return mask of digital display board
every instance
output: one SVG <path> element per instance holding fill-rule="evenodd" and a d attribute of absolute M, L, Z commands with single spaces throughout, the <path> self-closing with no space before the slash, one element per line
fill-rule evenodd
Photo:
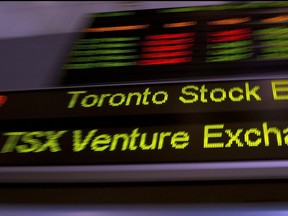
<path fill-rule="evenodd" d="M 62 84 L 69 85 L 88 83 L 109 83 L 133 81 L 147 81 L 180 79 L 200 77 L 215 77 L 223 75 L 233 76 L 243 74 L 248 76 L 252 74 L 264 75 L 270 73 L 272 68 L 274 72 L 285 74 L 284 70 L 287 66 L 288 53 L 287 49 L 288 15 L 287 11 L 288 7 L 288 2 L 260 2 L 255 3 L 232 4 L 208 6 L 144 10 L 89 14 L 86 23 L 71 49 L 68 56 L 63 63 L 62 70 L 63 77 Z"/>
<path fill-rule="evenodd" d="M 288 147 L 288 79 L 276 79 L 274 80 L 254 80 L 193 82 L 112 86 L 86 87 L 6 92 L 1 92 L 0 118 L 1 122 L 0 147 L 0 165 L 92 165 L 115 164 L 177 163 L 198 162 L 265 160 L 276 160 L 287 159 Z"/>
<path fill-rule="evenodd" d="M 38 90 L 0 92 L 0 174 L 0 182 L 14 180 L 22 173 L 30 174 L 24 178 L 30 181 L 36 174 L 38 180 L 58 178 L 67 181 L 74 181 L 68 177 L 74 172 L 73 179 L 77 181 L 101 180 L 125 179 L 149 179 L 149 173 L 159 180 L 222 178 L 254 177 L 279 176 L 288 170 L 288 93 L 287 64 L 288 2 L 265 3 L 257 3 L 177 8 L 90 14 L 87 24 L 80 34 L 63 66 L 63 84 L 72 86 Z M 265 74 L 283 74 L 282 78 L 265 79 L 261 76 Z M 230 77 L 225 81 L 213 81 L 212 77 L 222 78 L 226 75 Z M 259 169 L 265 168 L 268 172 L 258 173 Z M 241 75 L 241 79 L 236 80 L 234 75 Z M 50 172 L 57 173 L 56 177 L 50 176 Z M 124 178 L 118 177 L 125 172 Z"/>

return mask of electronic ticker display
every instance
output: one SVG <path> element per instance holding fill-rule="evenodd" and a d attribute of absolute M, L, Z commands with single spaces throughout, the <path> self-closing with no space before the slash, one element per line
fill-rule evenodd
<path fill-rule="evenodd" d="M 230 81 L 182 82 L 155 84 L 151 83 L 144 84 L 104 86 L 68 88 L 60 88 L 37 90 L 2 92 L 0 99 L 2 106 L 0 106 L 0 120 L 63 118 L 94 117 L 119 116 L 125 116 L 128 118 L 135 116 L 160 115 L 167 114 L 186 114 L 197 115 L 201 113 L 234 112 L 252 111 L 256 112 L 260 111 L 275 110 L 287 110 L 288 104 L 288 79 L 276 79 L 274 80 L 246 80 Z"/>
<path fill-rule="evenodd" d="M 5 92 L 1 92 L 0 118 L 1 122 L 0 137 L 0 165 L 81 165 L 126 164 L 174 163 L 229 161 L 270 160 L 282 160 L 287 159 L 288 147 L 288 79 L 276 79 L 274 80 L 253 80 L 174 83 L 135 85 L 87 87 Z"/>
<path fill-rule="evenodd" d="M 257 3 L 233 4 L 208 6 L 145 10 L 129 11 L 93 14 L 89 14 L 86 26 L 82 30 L 63 65 L 63 84 L 70 84 L 114 82 L 131 81 L 148 81 L 178 79 L 213 76 L 245 74 L 245 75 L 269 73 L 273 67 L 274 72 L 286 73 L 282 70 L 287 67 L 288 54 L 287 49 L 288 15 L 287 10 L 288 2 L 259 2 Z"/>
<path fill-rule="evenodd" d="M 266 121 L 262 117 L 262 121 L 254 122 L 227 122 L 227 119 L 220 121 L 206 119 L 206 123 L 183 124 L 171 122 L 171 124 L 152 126 L 142 126 L 138 123 L 128 127 L 121 127 L 116 123 L 112 126 L 108 128 L 103 128 L 100 123 L 95 123 L 92 128 L 90 123 L 89 128 L 83 123 L 71 126 L 42 126 L 34 127 L 34 130 L 29 129 L 8 131 L 1 131 L 0 140 L 1 144 L 0 159 L 1 166 L 8 165 L 28 166 L 55 165 L 87 165 L 120 164 L 135 164 L 206 162 L 274 160 L 287 160 L 288 148 L 288 122 L 286 118 L 281 121 Z"/>

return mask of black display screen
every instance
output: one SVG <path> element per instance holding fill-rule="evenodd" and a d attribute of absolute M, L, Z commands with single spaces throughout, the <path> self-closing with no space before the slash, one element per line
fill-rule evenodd
<path fill-rule="evenodd" d="M 258 80 L 218 81 L 153 84 L 113 86 L 101 86 L 6 92 L 1 92 L 0 118 L 1 122 L 0 135 L 0 165 L 78 165 L 176 163 L 224 161 L 271 160 L 287 159 L 288 147 L 288 79 L 276 79 L 274 80 Z"/>

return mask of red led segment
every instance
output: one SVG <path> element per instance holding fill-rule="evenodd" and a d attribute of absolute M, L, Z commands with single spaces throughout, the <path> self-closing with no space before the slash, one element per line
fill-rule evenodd
<path fill-rule="evenodd" d="M 227 30 L 223 31 L 215 32 L 208 33 L 208 36 L 216 37 L 225 36 L 237 35 L 250 33 L 251 31 L 251 29 L 247 28 L 248 29 L 243 29 Z"/>
<path fill-rule="evenodd" d="M 160 59 L 146 60 L 142 60 L 138 61 L 137 65 L 154 65 L 169 64 L 186 63 L 191 61 L 192 59 L 192 57 L 181 57 L 183 58 L 178 58 L 164 59 Z"/>
<path fill-rule="evenodd" d="M 218 42 L 227 42 L 238 41 L 248 39 L 252 37 L 251 30 L 250 28 L 242 28 L 240 29 L 227 30 L 223 31 L 211 32 L 208 33 L 208 42 L 213 42 L 211 43 Z"/>
<path fill-rule="evenodd" d="M 149 40 L 165 39 L 175 39 L 187 37 L 193 37 L 195 33 L 179 33 L 177 34 L 168 34 L 152 35 L 146 36 L 146 39 Z"/>
<path fill-rule="evenodd" d="M 154 52 L 171 51 L 187 49 L 191 48 L 194 45 L 192 44 L 184 44 L 182 45 L 166 46 L 157 46 L 149 47 L 145 47 L 141 50 L 144 52 Z"/>
<path fill-rule="evenodd" d="M 251 29 L 249 28 L 240 28 L 242 29 L 237 29 L 221 31 L 213 32 L 208 33 L 208 42 L 213 43 L 211 44 L 216 43 L 215 47 L 214 45 L 210 46 L 210 47 L 214 47 L 207 51 L 208 54 L 207 59 L 208 62 L 215 62 L 232 61 L 241 60 L 249 58 L 252 54 L 252 49 L 250 43 L 247 43 L 247 41 L 252 40 L 252 36 Z M 236 44 L 242 48 L 236 47 L 238 46 L 235 47 Z M 246 43 L 242 42 L 242 44 L 241 41 L 246 41 Z"/>
<path fill-rule="evenodd" d="M 145 41 L 140 44 L 144 47 L 141 48 L 142 54 L 140 54 L 140 59 L 137 64 L 140 65 L 149 65 L 170 64 L 185 63 L 192 60 L 191 54 L 192 56 L 192 48 L 194 40 L 194 33 L 188 32 L 190 33 L 161 34 L 157 35 L 150 35 L 146 36 Z"/>
<path fill-rule="evenodd" d="M 166 40 L 158 40 L 146 41 L 141 44 L 144 46 L 148 46 L 165 45 L 172 45 L 176 44 L 189 43 L 194 41 L 194 38 L 185 38 L 183 39 Z"/>
<path fill-rule="evenodd" d="M 140 56 L 143 58 L 159 58 L 172 57 L 183 56 L 190 55 L 191 53 L 191 51 L 179 51 L 175 52 L 165 52 L 149 53 L 145 53 Z"/>
<path fill-rule="evenodd" d="M 229 42 L 233 41 L 242 40 L 248 39 L 252 37 L 251 34 L 241 34 L 243 35 L 228 36 L 226 37 L 212 38 L 209 39 L 209 42 Z"/>

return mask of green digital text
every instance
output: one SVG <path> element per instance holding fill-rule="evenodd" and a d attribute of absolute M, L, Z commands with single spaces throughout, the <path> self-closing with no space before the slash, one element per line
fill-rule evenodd
<path fill-rule="evenodd" d="M 2 134 L 6 137 L 7 137 L 6 141 L 3 146 L 1 150 L 1 153 L 6 153 L 15 151 L 19 153 L 40 152 L 46 151 L 55 152 L 61 151 L 61 147 L 59 141 L 58 143 L 59 138 L 63 136 L 67 131 L 68 130 L 62 130 L 60 131 L 44 131 L 22 132 L 7 132 Z"/>
<path fill-rule="evenodd" d="M 237 102 L 246 101 L 259 101 L 263 100 L 259 93 L 260 89 L 261 89 L 259 85 L 252 86 L 248 83 L 250 82 L 245 82 L 243 86 L 238 86 L 232 87 L 228 89 L 218 87 L 216 88 L 209 88 L 204 84 L 200 86 L 194 85 L 188 85 L 182 88 L 182 96 L 179 97 L 179 99 L 182 103 L 187 104 L 198 102 L 207 103 L 215 102 L 216 103 L 227 101 Z"/>
<path fill-rule="evenodd" d="M 274 127 L 276 126 L 270 126 L 267 122 L 263 122 L 260 127 L 253 127 L 248 129 L 240 128 L 234 129 L 228 128 L 223 124 L 215 124 L 205 125 L 204 130 L 204 139 L 203 146 L 205 149 L 210 148 L 221 148 L 242 147 L 259 147 L 257 146 L 269 147 L 270 145 L 274 145 L 279 146 L 288 145 L 288 127 L 284 128 Z"/>
<path fill-rule="evenodd" d="M 101 131 L 101 129 L 81 130 L 83 129 L 73 130 L 49 131 L 10 132 L 6 132 L 1 135 L 5 138 L 4 143 L 1 143 L 1 153 L 9 153 L 13 152 L 20 153 L 37 153 L 46 151 L 47 152 L 58 152 L 62 151 L 61 144 L 67 146 L 74 152 L 79 152 L 85 150 L 100 152 L 103 151 L 119 151 L 152 150 L 161 150 L 164 148 L 170 148 L 178 150 L 185 149 L 189 144 L 190 135 L 185 131 L 178 131 L 174 132 L 170 131 L 160 131 L 156 130 L 152 132 L 142 132 L 139 128 L 135 128 L 128 132 L 118 133 L 107 133 Z"/>
<path fill-rule="evenodd" d="M 143 92 L 138 92 L 122 93 L 121 92 L 117 93 L 113 93 L 91 94 L 86 91 L 70 91 L 66 93 L 71 96 L 67 108 L 73 108 L 76 106 L 80 106 L 85 108 L 94 107 L 110 106 L 113 107 L 124 106 L 137 105 L 135 106 L 144 105 L 150 105 L 148 104 L 160 105 L 164 104 L 168 99 L 168 92 L 164 91 L 158 91 L 154 92 L 150 91 L 150 88 L 146 88 Z"/>
<path fill-rule="evenodd" d="M 174 133 L 172 131 L 158 132 L 149 133 L 145 132 L 140 132 L 139 128 L 135 128 L 129 133 L 121 133 L 111 134 L 105 133 L 99 134 L 97 129 L 91 130 L 84 134 L 82 130 L 77 130 L 73 131 L 73 151 L 76 152 L 82 151 L 88 147 L 93 151 L 113 151 L 117 150 L 121 151 L 148 150 L 160 150 L 164 148 L 165 143 L 170 146 L 174 149 L 183 149 L 187 147 L 189 143 L 189 136 L 188 132 L 183 131 L 179 131 Z"/>

